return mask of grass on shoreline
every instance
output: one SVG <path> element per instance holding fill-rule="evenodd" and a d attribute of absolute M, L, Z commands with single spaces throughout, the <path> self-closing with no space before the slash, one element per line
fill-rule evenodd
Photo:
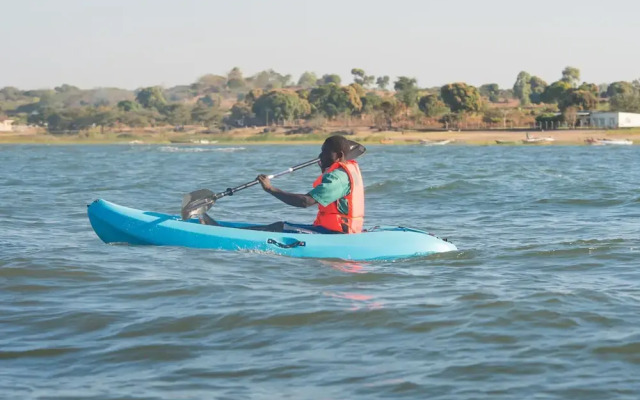
<path fill-rule="evenodd" d="M 199 145 L 214 144 L 257 144 L 309 144 L 322 143 L 326 138 L 339 131 L 301 134 L 286 134 L 282 132 L 272 132 L 264 133 L 260 130 L 245 129 L 213 134 L 176 132 L 170 131 L 151 132 L 147 131 L 125 132 L 109 132 L 101 133 L 97 130 L 70 134 L 52 135 L 42 131 L 38 132 L 22 133 L 18 132 L 0 133 L 0 144 L 58 144 L 62 145 L 81 144 L 195 144 Z M 451 132 L 439 131 L 428 132 L 408 131 L 377 131 L 362 129 L 347 137 L 353 140 L 369 144 L 404 145 L 419 144 L 423 141 L 453 140 L 456 144 L 483 145 L 497 145 L 496 141 L 507 142 L 512 145 L 521 145 L 526 133 L 522 131 L 455 131 Z M 614 130 L 563 130 L 539 132 L 531 130 L 530 135 L 541 137 L 551 136 L 557 140 L 552 144 L 575 145 L 583 145 L 587 137 L 627 138 L 640 145 L 640 128 Z"/>
<path fill-rule="evenodd" d="M 294 134 L 286 135 L 275 133 L 264 133 L 248 135 L 238 135 L 233 133 L 211 134 L 199 134 L 189 135 L 170 133 L 155 133 L 151 134 L 137 133 L 123 133 L 107 132 L 103 134 L 90 133 L 86 134 L 63 134 L 55 135 L 43 133 L 24 135 L 0 134 L 0 144 L 93 144 L 221 144 L 298 144 L 321 143 L 333 133 Z M 384 134 L 350 135 L 347 137 L 367 143 L 378 143 L 389 136 Z M 408 137 L 406 141 L 395 144 L 412 143 L 419 143 L 418 139 L 412 140 Z"/>

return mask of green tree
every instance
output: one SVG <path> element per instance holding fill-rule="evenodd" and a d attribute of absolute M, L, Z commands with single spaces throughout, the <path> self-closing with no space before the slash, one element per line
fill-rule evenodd
<path fill-rule="evenodd" d="M 491 84 L 485 84 L 479 87 L 479 90 L 480 94 L 488 98 L 490 102 L 495 103 L 499 102 L 500 98 L 500 89 L 498 84 L 493 83 Z"/>
<path fill-rule="evenodd" d="M 362 106 L 361 111 L 362 114 L 373 114 L 377 110 L 379 110 L 381 105 L 383 101 L 383 98 L 373 92 L 369 92 L 363 97 L 361 97 Z"/>
<path fill-rule="evenodd" d="M 453 127 L 458 125 L 462 120 L 463 116 L 462 113 L 458 113 L 452 112 L 453 113 L 448 113 L 442 116 L 439 120 L 440 123 L 442 123 L 445 129 L 449 129 Z"/>
<path fill-rule="evenodd" d="M 28 90 L 24 92 L 23 92 L 25 96 L 28 96 L 34 98 L 34 101 L 41 101 L 46 98 L 54 96 L 56 92 L 50 89 L 40 89 L 38 90 Z"/>
<path fill-rule="evenodd" d="M 529 97 L 531 102 L 535 104 L 539 104 L 542 102 L 541 97 L 545 90 L 548 85 L 544 80 L 536 76 L 532 76 L 530 79 L 530 93 Z"/>
<path fill-rule="evenodd" d="M 608 97 L 612 97 L 619 94 L 629 94 L 633 93 L 634 89 L 632 84 L 628 82 L 624 81 L 618 81 L 610 84 L 607 89 L 606 93 Z"/>
<path fill-rule="evenodd" d="M 77 87 L 72 85 L 64 84 L 62 85 L 54 88 L 55 91 L 59 93 L 65 93 L 76 92 L 80 92 L 81 90 Z"/>
<path fill-rule="evenodd" d="M 309 99 L 310 90 L 306 89 L 300 89 L 296 91 L 297 95 L 302 99 L 307 100 Z"/>
<path fill-rule="evenodd" d="M 341 79 L 339 75 L 335 74 L 325 74 L 318 80 L 317 85 L 325 85 L 333 83 L 334 84 L 339 86 L 341 83 Z"/>
<path fill-rule="evenodd" d="M 200 124 L 207 127 L 219 125 L 218 124 L 222 121 L 223 115 L 221 111 L 217 107 L 213 107 L 209 106 L 204 103 L 197 103 L 191 110 L 191 118 L 192 122 Z"/>
<path fill-rule="evenodd" d="M 126 100 L 134 100 L 135 96 L 132 91 L 115 88 L 97 88 L 94 89 L 83 91 L 83 98 L 87 103 L 96 107 L 105 106 L 115 106 L 119 101 Z"/>
<path fill-rule="evenodd" d="M 357 84 L 363 85 L 363 81 L 362 80 L 366 75 L 365 71 L 363 69 L 357 68 L 352 68 L 351 73 L 353 75 L 354 83 L 359 83 Z"/>
<path fill-rule="evenodd" d="M 610 99 L 610 109 L 613 111 L 629 112 L 640 113 L 640 87 L 633 86 L 632 92 L 628 92 L 618 93 L 614 94 Z"/>
<path fill-rule="evenodd" d="M 65 113 L 61 112 L 54 112 L 48 116 L 46 120 L 46 124 L 48 132 L 53 134 L 60 133 L 64 133 L 64 132 L 72 129 L 72 120 Z"/>
<path fill-rule="evenodd" d="M 441 88 L 441 97 L 444 102 L 453 112 L 468 111 L 475 112 L 479 111 L 482 105 L 481 96 L 477 88 L 474 87 L 465 83 L 453 83 L 445 85 Z"/>
<path fill-rule="evenodd" d="M 568 92 L 572 88 L 570 82 L 560 80 L 552 83 L 551 85 L 547 86 L 541 96 L 542 102 L 549 104 L 555 103 L 559 103 Z"/>
<path fill-rule="evenodd" d="M 164 90 L 164 95 L 166 99 L 169 103 L 178 102 L 187 102 L 191 100 L 195 95 L 194 91 L 191 85 L 178 85 Z"/>
<path fill-rule="evenodd" d="M 530 103 L 531 85 L 531 78 L 530 74 L 522 70 L 518 75 L 513 87 L 514 96 L 519 100 L 521 105 L 527 105 Z"/>
<path fill-rule="evenodd" d="M 569 83 L 572 88 L 577 88 L 580 81 L 580 71 L 578 68 L 567 66 L 562 72 L 562 76 L 561 81 L 563 81 Z"/>
<path fill-rule="evenodd" d="M 119 116 L 119 122 L 127 126 L 134 127 L 141 127 L 154 126 L 158 122 L 162 121 L 162 116 L 154 109 L 146 109 L 140 108 L 140 109 L 127 112 L 121 112 Z"/>
<path fill-rule="evenodd" d="M 199 98 L 196 103 L 201 103 L 209 107 L 219 107 L 222 101 L 222 99 L 218 96 L 220 95 L 212 94 L 206 94 L 208 95 Z"/>
<path fill-rule="evenodd" d="M 259 97 L 253 104 L 252 109 L 259 123 L 268 124 L 272 122 L 289 121 L 295 119 L 305 117 L 305 107 L 302 100 L 294 93 L 276 90 L 273 90 Z"/>
<path fill-rule="evenodd" d="M 404 76 L 400 76 L 394 83 L 394 90 L 397 92 L 408 90 L 418 89 L 417 88 L 417 81 L 415 78 L 411 78 Z"/>
<path fill-rule="evenodd" d="M 428 117 L 436 117 L 451 112 L 449 108 L 437 95 L 433 94 L 429 94 L 420 98 L 418 104 L 420 110 Z"/>
<path fill-rule="evenodd" d="M 343 114 L 353 109 L 353 98 L 351 98 L 349 91 L 335 84 L 329 84 L 320 86 L 311 90 L 309 94 L 309 102 L 313 113 L 323 115 L 329 118 L 334 118 L 339 115 Z"/>
<path fill-rule="evenodd" d="M 569 127 L 574 128 L 575 128 L 577 120 L 578 120 L 578 111 L 579 111 L 578 107 L 573 106 L 569 106 L 569 107 L 564 108 L 562 112 L 562 116 L 563 120 L 567 123 Z"/>
<path fill-rule="evenodd" d="M 417 81 L 415 78 L 411 78 L 404 76 L 400 76 L 394 83 L 394 88 L 396 92 L 396 98 L 408 108 L 416 105 L 418 101 L 419 89 L 417 85 Z"/>
<path fill-rule="evenodd" d="M 578 110 L 591 110 L 596 108 L 598 100 L 596 96 L 592 92 L 587 90 L 574 89 L 570 89 L 560 98 L 558 105 L 561 111 L 565 111 L 569 108 L 574 108 Z"/>
<path fill-rule="evenodd" d="M 502 89 L 500 95 L 503 99 L 512 99 L 516 98 L 514 94 L 513 88 L 510 88 L 506 89 Z"/>
<path fill-rule="evenodd" d="M 506 127 L 507 118 L 508 110 L 499 108 L 487 108 L 483 113 L 482 121 L 486 123 L 497 124 L 502 124 L 503 127 Z"/>
<path fill-rule="evenodd" d="M 535 117 L 536 123 L 540 126 L 546 129 L 549 127 L 553 128 L 555 126 L 559 126 L 559 123 L 563 121 L 564 117 L 560 114 L 560 115 L 554 112 L 544 112 Z"/>
<path fill-rule="evenodd" d="M 363 87 L 367 87 L 371 86 L 374 82 L 375 80 L 375 76 L 371 75 L 366 75 L 365 71 L 362 69 L 356 68 L 351 69 L 351 73 L 354 77 L 354 83 L 361 85 Z"/>
<path fill-rule="evenodd" d="M 69 131 L 78 131 L 87 129 L 94 125 L 95 121 L 94 119 L 95 111 L 94 109 L 87 107 L 78 107 L 54 112 L 47 117 L 47 128 L 50 133 L 65 133 Z"/>
<path fill-rule="evenodd" d="M 0 90 L 0 101 L 5 101 L 9 102 L 18 101 L 25 98 L 27 96 L 24 96 L 20 90 L 14 87 L 5 87 L 1 89 Z"/>
<path fill-rule="evenodd" d="M 227 86 L 227 78 L 223 76 L 211 74 L 206 74 L 198 79 L 198 80 L 189 87 L 193 90 L 195 95 L 197 95 L 222 92 Z"/>
<path fill-rule="evenodd" d="M 358 97 L 363 97 L 366 95 L 366 91 L 365 90 L 360 84 L 356 83 L 353 83 L 347 86 L 350 87 L 354 89 Z"/>
<path fill-rule="evenodd" d="M 183 104 L 172 104 L 167 106 L 165 110 L 165 114 L 167 119 L 167 122 L 175 126 L 182 125 L 187 125 L 192 122 L 191 107 L 187 105 Z"/>
<path fill-rule="evenodd" d="M 599 97 L 599 86 L 593 83 L 589 83 L 583 82 L 578 88 L 578 90 L 582 90 L 587 91 L 591 93 L 597 98 Z"/>
<path fill-rule="evenodd" d="M 238 90 L 244 88 L 246 84 L 241 71 L 238 67 L 234 67 L 227 75 L 227 87 L 231 90 Z"/>
<path fill-rule="evenodd" d="M 390 77 L 385 75 L 385 76 L 378 77 L 376 80 L 376 84 L 380 90 L 387 90 L 387 88 L 390 82 Z"/>
<path fill-rule="evenodd" d="M 167 103 L 160 87 L 156 86 L 141 89 L 136 96 L 136 101 L 144 107 L 149 109 L 154 108 L 159 111 L 163 109 Z"/>
<path fill-rule="evenodd" d="M 351 113 L 355 113 L 359 112 L 362 108 L 362 104 L 361 97 L 364 97 L 365 93 L 362 87 L 356 83 L 351 84 L 351 85 L 341 88 L 346 94 L 348 98 L 349 102 L 349 110 Z"/>
<path fill-rule="evenodd" d="M 91 122 L 97 126 L 99 126 L 103 135 L 105 127 L 113 127 L 118 120 L 120 113 L 116 110 L 109 107 L 101 107 L 95 111 L 91 117 Z"/>
<path fill-rule="evenodd" d="M 129 100 L 124 100 L 117 103 L 117 108 L 122 111 L 127 112 L 132 111 L 136 111 L 140 109 L 140 104 L 137 102 Z"/>
<path fill-rule="evenodd" d="M 609 84 L 607 83 L 600 83 L 602 84 L 598 84 L 598 86 L 599 96 L 604 98 L 605 97 L 609 97 L 607 94 L 607 90 L 609 86 Z"/>
<path fill-rule="evenodd" d="M 396 92 L 395 97 L 408 109 L 414 106 L 418 103 L 419 92 L 418 89 L 409 89 L 404 91 Z"/>
<path fill-rule="evenodd" d="M 47 119 L 56 111 L 52 108 L 46 107 L 41 108 L 32 110 L 28 112 L 27 122 L 28 124 L 43 127 L 47 125 Z"/>
<path fill-rule="evenodd" d="M 316 86 L 316 81 L 317 83 L 318 79 L 315 73 L 306 71 L 308 72 L 306 72 L 302 73 L 298 81 L 297 85 L 305 89 L 309 89 Z"/>
<path fill-rule="evenodd" d="M 267 90 L 281 88 L 288 85 L 290 83 L 291 75 L 283 75 L 278 73 L 271 69 L 269 69 L 258 73 L 249 79 L 254 88 L 267 89 Z"/>
<path fill-rule="evenodd" d="M 233 105 L 230 111 L 230 115 L 224 118 L 224 120 L 227 125 L 238 127 L 242 127 L 248 125 L 252 123 L 255 116 L 252 111 L 251 106 L 244 102 L 240 102 Z"/>
<path fill-rule="evenodd" d="M 256 100 L 265 93 L 263 91 L 262 89 L 253 89 L 246 94 L 244 98 L 244 101 L 250 108 Z"/>
<path fill-rule="evenodd" d="M 380 106 L 380 116 L 386 126 L 387 129 L 391 129 L 393 126 L 393 122 L 404 108 L 401 102 L 399 102 L 396 98 L 392 97 L 386 97 L 382 102 Z"/>

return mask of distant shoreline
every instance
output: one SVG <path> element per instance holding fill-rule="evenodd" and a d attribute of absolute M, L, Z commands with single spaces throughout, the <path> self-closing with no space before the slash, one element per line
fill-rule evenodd
<path fill-rule="evenodd" d="M 200 145 L 235 145 L 312 144 L 321 143 L 325 138 L 333 133 L 348 132 L 350 139 L 368 144 L 393 145 L 449 145 L 453 144 L 478 145 L 586 145 L 589 138 L 623 139 L 632 140 L 635 145 L 640 145 L 640 129 L 618 130 L 584 130 L 526 131 L 520 130 L 506 131 L 502 130 L 488 131 L 377 131 L 368 129 L 350 128 L 337 129 L 320 133 L 304 134 L 286 134 L 282 131 L 263 133 L 262 129 L 252 129 L 246 128 L 223 133 L 207 134 L 199 132 L 186 133 L 182 132 L 164 131 L 151 132 L 142 130 L 129 132 L 82 132 L 75 134 L 54 135 L 41 132 L 0 132 L 0 144 L 92 145 L 105 144 L 131 144 Z M 538 142 L 524 143 L 528 133 L 530 139 L 549 138 Z"/>

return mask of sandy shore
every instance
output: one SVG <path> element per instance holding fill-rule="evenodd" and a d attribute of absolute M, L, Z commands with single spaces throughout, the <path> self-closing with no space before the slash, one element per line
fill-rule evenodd
<path fill-rule="evenodd" d="M 511 145 L 532 145 L 523 142 L 528 131 L 431 131 L 427 132 L 413 131 L 376 131 L 365 128 L 331 129 L 315 134 L 285 134 L 284 130 L 264 134 L 261 128 L 254 129 L 240 129 L 218 134 L 206 134 L 195 131 L 190 133 L 181 132 L 144 130 L 127 132 L 84 132 L 68 135 L 52 135 L 41 131 L 19 132 L 0 132 L 0 144 L 197 144 L 201 145 L 214 144 L 268 144 L 281 143 L 292 144 L 321 143 L 325 137 L 333 132 L 347 131 L 353 134 L 348 138 L 362 143 L 392 145 L 425 144 Z M 554 140 L 543 141 L 533 145 L 585 145 L 588 138 L 630 139 L 636 144 L 640 144 L 640 129 L 622 130 L 585 130 L 529 131 L 529 138 L 550 138 Z"/>
<path fill-rule="evenodd" d="M 436 132 L 393 132 L 385 136 L 384 142 L 391 144 L 411 142 L 434 144 L 444 141 L 452 143 L 475 145 L 532 145 L 524 142 L 528 133 L 529 138 L 544 138 L 548 140 L 538 142 L 538 144 L 551 145 L 583 145 L 587 144 L 586 140 L 590 138 L 623 139 L 633 140 L 635 144 L 640 144 L 640 130 L 635 130 L 580 130 L 530 131 L 517 130 L 511 131 L 458 131 Z"/>

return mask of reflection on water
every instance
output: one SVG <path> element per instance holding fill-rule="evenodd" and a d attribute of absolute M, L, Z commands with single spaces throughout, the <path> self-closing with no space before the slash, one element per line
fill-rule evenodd
<path fill-rule="evenodd" d="M 363 309 L 373 310 L 374 309 L 379 309 L 383 307 L 382 303 L 375 300 L 374 296 L 359 293 L 343 292 L 323 292 L 324 295 L 329 297 L 347 300 L 349 300 L 350 307 L 348 309 L 352 311 L 357 311 Z"/>
<path fill-rule="evenodd" d="M 347 273 L 360 274 L 367 273 L 366 267 L 368 264 L 364 262 L 359 262 L 337 261 L 329 261 L 321 260 L 321 262 L 337 270 Z"/>

